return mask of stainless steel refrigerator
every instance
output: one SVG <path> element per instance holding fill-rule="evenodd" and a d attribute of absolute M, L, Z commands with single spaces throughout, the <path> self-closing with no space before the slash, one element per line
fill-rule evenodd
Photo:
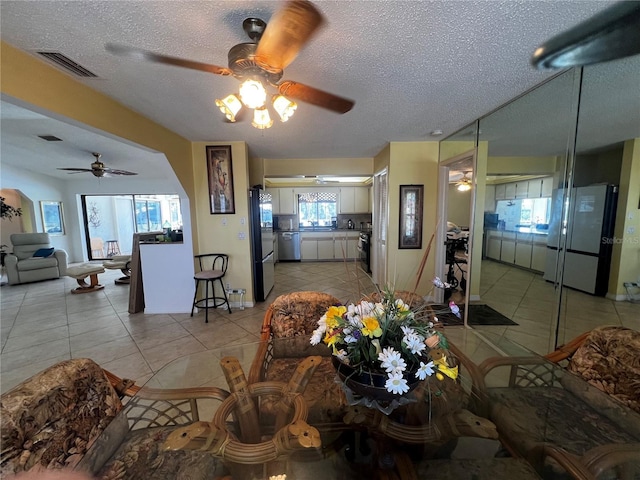
<path fill-rule="evenodd" d="M 564 256 L 563 285 L 598 296 L 603 296 L 607 294 L 612 252 L 618 189 L 617 186 L 604 184 L 573 188 L 566 226 L 566 251 L 564 252 L 559 242 L 563 227 L 562 212 L 564 189 L 553 190 L 552 207 L 547 246 L 546 266 L 544 276 L 545 280 L 556 281 L 556 267 L 558 258 Z"/>
<path fill-rule="evenodd" d="M 253 284 L 255 300 L 260 302 L 265 300 L 274 285 L 274 241 L 272 207 L 271 196 L 257 187 L 252 187 L 249 192 L 250 218 L 250 233 L 253 275 Z"/>

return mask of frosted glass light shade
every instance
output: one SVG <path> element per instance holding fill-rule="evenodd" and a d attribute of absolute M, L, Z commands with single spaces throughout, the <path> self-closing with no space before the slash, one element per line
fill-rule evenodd
<path fill-rule="evenodd" d="M 245 106 L 253 109 L 263 107 L 266 102 L 267 93 L 264 87 L 260 81 L 250 79 L 245 81 L 240 85 L 239 92 L 240 98 Z"/>
<path fill-rule="evenodd" d="M 297 108 L 297 104 L 294 102 L 281 95 L 274 95 L 272 104 L 275 110 L 278 114 L 282 122 L 286 122 L 293 114 Z"/>
<path fill-rule="evenodd" d="M 252 126 L 259 129 L 265 129 L 269 128 L 273 125 L 273 121 L 270 117 L 268 110 L 264 107 L 262 108 L 256 108 L 254 111 L 254 115 L 252 123 Z"/>
<path fill-rule="evenodd" d="M 471 189 L 471 186 L 468 180 L 457 185 L 457 190 L 463 192 L 463 191 L 467 191 Z"/>
<path fill-rule="evenodd" d="M 242 107 L 242 104 L 236 95 L 232 94 L 226 97 L 222 100 L 216 99 L 215 103 L 230 122 L 235 122 L 237 114 Z"/>

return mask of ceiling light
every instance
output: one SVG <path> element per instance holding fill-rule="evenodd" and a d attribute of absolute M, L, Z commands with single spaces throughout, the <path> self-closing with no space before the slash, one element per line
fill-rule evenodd
<path fill-rule="evenodd" d="M 252 126 L 259 129 L 265 129 L 269 128 L 273 125 L 273 121 L 270 117 L 269 113 L 266 107 L 260 108 L 254 108 L 254 117 L 252 122 Z"/>
<path fill-rule="evenodd" d="M 430 135 L 433 136 L 441 136 L 443 133 L 444 132 L 440 129 L 436 129 L 432 131 L 431 131 Z"/>
<path fill-rule="evenodd" d="M 267 94 L 265 88 L 259 80 L 249 79 L 240 84 L 239 94 L 243 104 L 249 108 L 257 109 L 264 106 L 266 102 L 266 98 Z"/>
<path fill-rule="evenodd" d="M 468 179 L 464 178 L 458 182 L 457 185 L 457 190 L 462 192 L 471 190 L 471 181 Z"/>
<path fill-rule="evenodd" d="M 237 96 L 233 94 L 230 94 L 222 100 L 216 99 L 215 103 L 230 122 L 235 122 L 237 114 L 242 107 L 242 104 Z"/>
<path fill-rule="evenodd" d="M 272 103 L 273 107 L 278 114 L 282 122 L 286 122 L 293 114 L 297 108 L 297 104 L 294 102 L 281 95 L 274 95 Z"/>

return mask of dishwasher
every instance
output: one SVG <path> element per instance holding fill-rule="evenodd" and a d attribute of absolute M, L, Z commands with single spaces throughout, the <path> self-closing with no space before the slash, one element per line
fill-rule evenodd
<path fill-rule="evenodd" d="M 278 232 L 278 261 L 301 261 L 300 244 L 300 232 Z"/>

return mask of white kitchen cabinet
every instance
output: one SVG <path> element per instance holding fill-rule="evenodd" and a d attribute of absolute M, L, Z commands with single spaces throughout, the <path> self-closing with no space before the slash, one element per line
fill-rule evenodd
<path fill-rule="evenodd" d="M 541 272 L 545 272 L 546 259 L 547 249 L 546 244 L 534 243 L 532 246 L 532 250 L 531 269 Z"/>
<path fill-rule="evenodd" d="M 521 182 L 516 182 L 515 185 L 515 198 L 528 198 L 528 189 L 529 183 L 528 181 L 525 181 Z"/>
<path fill-rule="evenodd" d="M 506 199 L 506 184 L 497 184 L 495 187 L 495 200 L 502 200 Z"/>
<path fill-rule="evenodd" d="M 317 241 L 317 254 L 318 260 L 334 260 L 334 241 L 333 236 L 326 238 L 319 238 Z"/>
<path fill-rule="evenodd" d="M 357 249 L 359 237 L 358 232 L 336 232 L 334 236 L 334 259 L 338 261 L 354 259 L 360 257 Z"/>
<path fill-rule="evenodd" d="M 267 188 L 266 187 L 265 192 L 271 195 L 272 199 L 272 213 L 277 215 L 281 213 L 280 210 L 280 189 L 278 188 Z"/>
<path fill-rule="evenodd" d="M 526 268 L 531 268 L 532 246 L 532 241 L 531 234 L 522 234 L 518 233 L 515 248 L 515 254 L 514 263 L 519 266 Z"/>
<path fill-rule="evenodd" d="M 529 180 L 528 185 L 528 193 L 527 198 L 538 198 L 541 196 L 542 184 L 542 179 L 532 179 L 534 180 Z"/>
<path fill-rule="evenodd" d="M 504 232 L 502 237 L 501 248 L 500 260 L 506 263 L 514 264 L 515 260 L 515 248 L 516 244 L 515 237 L 515 233 Z"/>
<path fill-rule="evenodd" d="M 541 197 L 550 197 L 552 196 L 553 188 L 553 177 L 546 177 L 542 179 L 541 192 Z"/>
<path fill-rule="evenodd" d="M 301 237 L 301 260 L 318 260 L 318 240 L 314 238 L 305 237 L 303 234 Z"/>
<path fill-rule="evenodd" d="M 515 199 L 516 197 L 516 183 L 509 183 L 505 184 L 505 199 Z"/>
<path fill-rule="evenodd" d="M 283 214 L 294 215 L 297 213 L 297 197 L 293 188 L 279 188 L 279 214 Z"/>
<path fill-rule="evenodd" d="M 500 260 L 501 256 L 501 251 L 502 233 L 499 231 L 489 231 L 487 238 L 486 255 L 488 257 L 496 260 Z"/>
<path fill-rule="evenodd" d="M 343 214 L 350 213 L 370 213 L 371 211 L 369 193 L 369 187 L 339 187 L 339 213 Z"/>

